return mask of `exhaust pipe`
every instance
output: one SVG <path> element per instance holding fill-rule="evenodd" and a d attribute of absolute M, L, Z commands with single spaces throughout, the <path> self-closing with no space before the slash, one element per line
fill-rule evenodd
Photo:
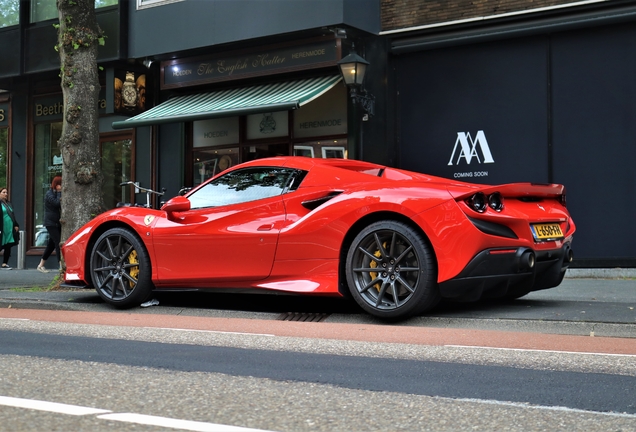
<path fill-rule="evenodd" d="M 536 262 L 536 258 L 534 252 L 531 250 L 525 249 L 518 257 L 518 271 L 526 271 L 534 269 Z"/>

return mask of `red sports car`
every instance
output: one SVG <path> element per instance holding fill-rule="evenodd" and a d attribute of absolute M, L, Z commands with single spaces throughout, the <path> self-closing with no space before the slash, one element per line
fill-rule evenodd
<path fill-rule="evenodd" d="M 154 289 L 248 289 L 311 295 L 350 296 L 368 313 L 384 319 L 402 319 L 431 309 L 443 298 L 469 302 L 484 297 L 514 299 L 533 291 L 559 285 L 572 258 L 571 242 L 576 228 L 566 208 L 565 189 L 562 185 L 521 183 L 493 186 L 464 183 L 355 160 L 284 157 L 257 160 L 234 166 L 183 195 L 172 198 L 159 210 L 134 206 L 119 207 L 99 215 L 71 236 L 62 248 L 66 263 L 65 283 L 92 286 L 107 303 L 124 308 L 139 305 L 150 298 Z"/>

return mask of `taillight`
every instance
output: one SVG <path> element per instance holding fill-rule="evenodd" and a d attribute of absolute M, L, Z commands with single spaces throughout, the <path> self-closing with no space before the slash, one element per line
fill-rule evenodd
<path fill-rule="evenodd" d="M 491 208 L 496 211 L 499 212 L 503 209 L 504 205 L 503 203 L 503 199 L 502 195 L 498 192 L 496 192 L 488 196 L 488 203 Z"/>
<path fill-rule="evenodd" d="M 486 211 L 487 207 L 489 207 L 498 212 L 502 211 L 504 207 L 503 199 L 502 195 L 498 192 L 493 193 L 488 196 L 481 192 L 478 192 L 473 195 L 467 199 L 467 203 L 470 208 L 477 212 L 482 213 Z"/>
<path fill-rule="evenodd" d="M 486 201 L 486 196 L 482 192 L 478 192 L 470 197 L 467 201 L 468 205 L 474 210 L 482 214 L 486 209 L 487 206 Z"/>
<path fill-rule="evenodd" d="M 562 206 L 567 207 L 566 202 L 566 192 L 565 188 L 563 188 L 563 192 L 559 197 L 558 199 Z"/>

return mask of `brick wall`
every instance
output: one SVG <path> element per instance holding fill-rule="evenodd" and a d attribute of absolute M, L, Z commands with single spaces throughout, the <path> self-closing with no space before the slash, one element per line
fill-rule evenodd
<path fill-rule="evenodd" d="M 382 31 L 384 31 L 466 19 L 470 18 L 495 15 L 546 7 L 576 2 L 572 0 L 381 0 Z"/>

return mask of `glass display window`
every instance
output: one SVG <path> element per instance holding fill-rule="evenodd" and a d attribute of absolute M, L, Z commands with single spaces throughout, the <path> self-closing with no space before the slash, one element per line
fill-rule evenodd
<path fill-rule="evenodd" d="M 324 158 L 348 158 L 347 143 L 347 139 L 342 138 L 340 139 L 329 139 L 305 142 L 294 144 L 293 155 L 298 156 L 302 156 Z"/>
<path fill-rule="evenodd" d="M 32 246 L 45 246 L 48 239 L 47 231 L 43 224 L 44 218 L 44 197 L 46 193 L 50 188 L 53 178 L 58 175 L 62 176 L 62 159 L 61 152 L 57 144 L 62 132 L 62 122 L 54 122 L 56 123 L 36 124 L 35 129 L 34 152 L 34 171 L 33 194 L 33 221 L 32 232 L 35 233 Z"/>
<path fill-rule="evenodd" d="M 120 139 L 104 137 L 100 140 L 101 152 L 101 162 L 103 177 L 104 178 L 102 191 L 105 204 L 107 208 L 115 208 L 119 202 L 125 203 L 129 203 L 133 202 L 132 191 L 132 187 L 122 187 L 120 184 L 134 179 L 134 145 L 132 139 L 128 138 Z"/>
<path fill-rule="evenodd" d="M 192 185 L 195 187 L 204 182 L 208 179 L 223 171 L 239 162 L 239 147 L 231 147 L 233 148 L 215 149 L 196 149 L 193 153 L 193 181 Z"/>
<path fill-rule="evenodd" d="M 6 128 L 0 128 L 0 187 L 6 187 L 8 184 L 7 172 L 8 160 L 8 133 L 9 129 L 5 127 Z"/>
<path fill-rule="evenodd" d="M 0 28 L 2 28 L 19 24 L 20 6 L 20 0 L 2 0 L 0 3 L 0 8 L 2 11 L 0 14 Z"/>

